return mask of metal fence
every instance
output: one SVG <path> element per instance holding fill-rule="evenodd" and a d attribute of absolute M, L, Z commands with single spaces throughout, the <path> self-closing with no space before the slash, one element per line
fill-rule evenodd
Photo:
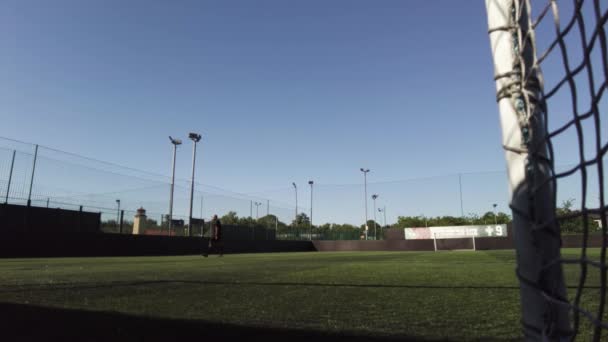
<path fill-rule="evenodd" d="M 0 203 L 5 203 L 28 206 L 80 210 L 101 214 L 101 228 L 103 232 L 128 234 L 132 233 L 134 217 L 140 207 L 146 210 L 146 229 L 156 234 L 168 234 L 169 226 L 168 222 L 170 183 L 169 177 L 76 155 L 66 152 L 0 137 Z M 204 184 L 196 183 L 193 199 L 193 218 L 209 222 L 212 215 L 222 216 L 233 211 L 238 217 L 251 219 L 271 215 L 284 225 L 289 225 L 293 219 L 294 209 L 262 197 L 242 195 Z M 171 235 L 188 235 L 190 192 L 190 180 L 177 178 L 175 182 L 173 220 Z M 194 224 L 191 235 L 200 235 L 203 229 Z"/>
<path fill-rule="evenodd" d="M 368 225 L 368 238 L 383 239 L 382 227 L 394 225 L 400 216 L 418 216 L 423 218 L 448 215 L 456 217 L 476 217 L 494 211 L 509 213 L 507 179 L 504 171 L 463 173 L 383 182 L 375 181 L 376 170 L 367 175 L 368 206 L 366 216 L 363 176 L 360 184 L 314 184 L 313 213 L 313 228 L 307 220 L 296 226 L 292 225 L 295 213 L 295 194 L 292 185 L 288 184 L 283 188 L 251 195 L 241 194 L 209 185 L 196 183 L 193 200 L 193 216 L 208 222 L 214 213 L 221 217 L 231 212 L 235 213 L 244 229 L 250 226 L 259 225 L 276 230 L 276 239 L 294 240 L 323 239 L 342 239 L 353 240 L 361 238 L 361 229 L 366 217 L 378 226 Z M 145 208 L 149 229 L 168 234 L 168 217 L 170 177 L 93 159 L 49 148 L 0 137 L 0 203 L 6 203 L 78 210 L 101 213 L 102 232 L 131 234 L 137 209 Z M 173 220 L 181 220 L 187 227 L 190 197 L 190 179 L 177 179 L 175 184 Z M 574 178 L 561 183 L 558 203 L 573 199 L 576 206 L 581 186 Z M 298 212 L 310 217 L 310 208 L 302 203 L 311 203 L 309 184 L 301 183 L 299 187 L 299 199 Z M 189 233 L 187 228 L 177 225 L 171 234 L 181 235 Z M 193 227 L 193 235 L 202 233 L 200 228 Z M 351 230 L 340 225 L 350 224 Z"/>

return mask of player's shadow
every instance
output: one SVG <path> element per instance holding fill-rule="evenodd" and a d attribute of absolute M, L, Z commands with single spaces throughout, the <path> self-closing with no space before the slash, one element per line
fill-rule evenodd
<path fill-rule="evenodd" d="M 245 339 L 252 341 L 287 341 L 291 342 L 304 341 L 346 341 L 350 342 L 369 341 L 425 341 L 425 339 L 404 336 L 389 338 L 326 333 L 317 331 L 290 329 L 279 329 L 255 327 L 249 327 L 196 320 L 180 320 L 144 317 L 108 312 L 98 312 L 79 310 L 73 310 L 18 304 L 0 303 L 0 321 L 3 327 L 0 331 L 0 338 L 4 341 L 86 341 L 90 342 L 107 341 L 210 341 L 237 341 Z"/>

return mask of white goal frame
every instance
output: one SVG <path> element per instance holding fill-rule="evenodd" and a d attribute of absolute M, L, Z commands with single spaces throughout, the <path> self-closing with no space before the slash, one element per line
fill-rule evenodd
<path fill-rule="evenodd" d="M 442 233 L 434 233 L 433 235 L 434 249 L 435 252 L 441 251 L 437 246 L 437 240 L 460 239 L 472 239 L 472 249 L 465 249 L 451 250 L 454 251 L 476 251 L 476 237 L 475 235 L 471 235 L 455 236 L 451 233 L 445 233 L 445 237 L 441 237 Z"/>
<path fill-rule="evenodd" d="M 561 264 L 554 261 L 561 258 L 559 228 L 556 223 L 555 206 L 555 188 L 546 140 L 547 130 L 542 106 L 537 105 L 537 100 L 542 99 L 542 76 L 539 69 L 534 67 L 537 60 L 534 49 L 534 37 L 533 28 L 529 27 L 529 9 L 527 0 L 485 0 L 487 10 L 490 44 L 494 67 L 503 144 L 507 166 L 511 207 L 513 215 L 514 244 L 516 248 L 517 274 L 520 281 L 520 296 L 522 315 L 523 332 L 526 340 L 543 341 L 567 341 L 572 335 L 568 306 L 563 303 L 548 302 L 546 297 L 568 298 Z"/>

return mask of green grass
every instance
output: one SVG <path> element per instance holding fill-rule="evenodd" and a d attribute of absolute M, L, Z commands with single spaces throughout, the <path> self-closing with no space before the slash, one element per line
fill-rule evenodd
<path fill-rule="evenodd" d="M 326 332 L 338 332 L 385 337 L 406 335 L 440 339 L 471 340 L 489 337 L 504 339 L 520 339 L 519 286 L 514 274 L 515 260 L 514 251 L 478 251 L 474 252 L 411 252 L 301 253 L 228 255 L 221 258 L 212 256 L 207 259 L 197 256 L 159 257 L 20 259 L 0 259 L 0 302 L 95 311 L 109 311 L 141 316 L 195 320 L 259 327 L 308 329 Z M 578 266 L 567 266 L 566 273 L 568 285 L 576 287 L 578 276 Z M 590 285 L 599 286 L 599 273 L 594 270 L 588 275 Z M 583 305 L 597 305 L 597 295 L 583 296 Z M 574 257 L 576 250 L 565 250 L 564 254 Z M 599 251 L 594 249 L 590 254 L 598 260 Z"/>

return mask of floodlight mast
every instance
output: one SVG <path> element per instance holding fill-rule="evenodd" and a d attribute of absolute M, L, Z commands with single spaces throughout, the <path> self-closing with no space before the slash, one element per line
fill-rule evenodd
<path fill-rule="evenodd" d="M 293 188 L 294 186 L 295 194 L 295 213 L 294 222 L 294 226 L 297 225 L 298 207 L 298 201 L 297 190 L 297 186 L 295 182 L 292 182 Z"/>
<path fill-rule="evenodd" d="M 373 208 L 374 216 L 374 240 L 377 240 L 377 231 L 376 214 L 376 199 L 380 196 L 376 194 L 373 194 L 372 197 L 373 201 L 373 205 L 374 209 Z"/>
<path fill-rule="evenodd" d="M 176 154 L 177 146 L 182 144 L 182 141 L 179 139 L 175 139 L 170 136 L 169 137 L 169 138 L 173 146 L 173 150 L 172 171 L 172 176 L 170 192 L 169 219 L 169 236 L 171 236 L 172 223 L 173 205 L 174 188 L 175 182 L 175 172 Z"/>
<path fill-rule="evenodd" d="M 384 223 L 385 228 L 387 226 L 386 215 L 386 206 L 382 207 L 384 208 L 378 208 L 378 211 L 383 213 L 384 219 L 383 221 Z M 425 228 L 426 226 L 426 217 L 425 219 Z"/>
<path fill-rule="evenodd" d="M 119 224 L 120 218 L 119 220 L 120 214 L 120 206 L 121 200 L 119 199 L 114 200 L 116 201 L 117 205 L 117 218 L 116 220 L 118 226 Z"/>
<path fill-rule="evenodd" d="M 364 177 L 364 188 L 365 208 L 365 222 L 364 226 L 365 230 L 365 238 L 367 241 L 368 237 L 368 219 L 367 192 L 367 185 L 366 176 L 370 169 L 359 168 L 362 173 L 363 171 Z"/>
<path fill-rule="evenodd" d="M 202 136 L 199 133 L 189 133 L 189 137 L 193 142 L 192 170 L 191 180 L 190 203 L 189 218 L 188 235 L 191 236 L 192 232 L 192 227 L 193 207 L 194 185 L 195 170 L 196 156 L 196 152 L 197 144 L 201 139 Z"/>
<path fill-rule="evenodd" d="M 254 204 L 256 207 L 256 220 L 259 220 L 259 206 L 263 204 L 260 202 L 255 201 Z"/>
<path fill-rule="evenodd" d="M 310 202 L 311 200 L 310 215 L 310 225 L 309 223 L 310 229 L 310 240 L 312 240 L 312 230 L 313 220 L 312 222 L 313 216 L 313 189 L 314 181 L 311 180 L 307 183 L 310 185 L 311 197 Z"/>

